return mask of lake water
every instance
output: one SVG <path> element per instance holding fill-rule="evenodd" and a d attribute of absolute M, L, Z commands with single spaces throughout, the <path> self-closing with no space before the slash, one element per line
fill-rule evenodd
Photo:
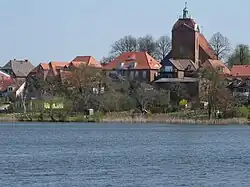
<path fill-rule="evenodd" d="M 75 186 L 92 187 L 125 187 L 129 186 L 133 187 L 178 186 L 250 186 L 250 126 L 218 126 L 182 125 L 137 124 L 135 125 L 117 124 L 20 124 L 16 124 L 0 124 L 0 187 L 7 187 L 27 187 L 71 187 Z"/>

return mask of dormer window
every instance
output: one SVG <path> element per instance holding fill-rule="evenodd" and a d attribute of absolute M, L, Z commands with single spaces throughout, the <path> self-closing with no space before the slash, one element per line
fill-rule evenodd
<path fill-rule="evenodd" d="M 223 72 L 224 68 L 225 67 L 219 67 L 217 68 L 219 72 Z"/>
<path fill-rule="evenodd" d="M 12 86 L 8 86 L 7 91 L 8 92 L 12 92 L 13 90 Z"/>
<path fill-rule="evenodd" d="M 134 60 L 135 60 L 135 56 L 131 55 L 133 56 L 128 56 L 128 57 L 127 61 Z"/>
<path fill-rule="evenodd" d="M 119 68 L 117 69 L 123 68 L 124 64 L 124 62 L 120 62 L 122 63 L 119 63 L 117 68 Z"/>
<path fill-rule="evenodd" d="M 132 62 L 129 67 L 129 68 L 134 69 L 136 67 L 137 63 L 136 62 Z"/>
<path fill-rule="evenodd" d="M 139 71 L 135 71 L 135 77 L 138 77 L 139 75 Z"/>
<path fill-rule="evenodd" d="M 164 66 L 164 72 L 173 72 L 173 67 L 171 66 Z"/>

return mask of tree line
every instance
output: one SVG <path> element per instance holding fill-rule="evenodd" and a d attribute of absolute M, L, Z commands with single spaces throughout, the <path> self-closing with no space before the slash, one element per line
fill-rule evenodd
<path fill-rule="evenodd" d="M 32 118 L 33 113 L 39 113 L 42 117 L 45 113 L 53 121 L 62 120 L 73 114 L 83 114 L 89 109 L 94 109 L 94 111 L 104 113 L 128 111 L 139 113 L 145 113 L 149 112 L 163 113 L 167 111 L 173 111 L 177 109 L 171 108 L 169 94 L 167 90 L 159 89 L 157 87 L 144 83 L 132 80 L 124 80 L 122 79 L 115 81 L 104 72 L 102 70 L 89 67 L 85 65 L 82 65 L 69 71 L 64 78 L 60 77 L 48 77 L 44 80 L 39 77 L 30 77 L 27 83 L 24 94 L 22 96 L 23 110 L 22 112 L 26 119 Z M 46 110 L 42 104 L 47 103 L 52 106 L 55 103 L 63 103 L 64 107 L 63 109 L 54 109 L 50 107 Z M 30 94 L 36 97 L 36 99 L 33 103 L 33 108 L 26 106 L 29 98 L 30 98 Z"/>
<path fill-rule="evenodd" d="M 116 41 L 111 45 L 111 49 L 109 55 L 101 60 L 102 63 L 107 63 L 124 52 L 143 51 L 147 52 L 154 58 L 159 61 L 162 61 L 167 54 L 171 51 L 172 46 L 172 42 L 169 36 L 162 36 L 156 39 L 151 35 L 149 34 L 138 38 L 131 35 L 125 36 Z M 211 46 L 214 50 L 217 59 L 222 59 L 230 68 L 234 65 L 250 65 L 250 49 L 248 45 L 244 44 L 239 44 L 233 49 L 231 45 L 230 40 L 219 32 L 213 34 L 209 42 Z"/>
<path fill-rule="evenodd" d="M 104 114 L 112 112 L 128 112 L 132 114 L 140 115 L 158 113 L 169 113 L 182 111 L 184 106 L 180 102 L 184 99 L 191 103 L 193 111 L 197 111 L 197 116 L 203 114 L 210 118 L 215 116 L 216 111 L 222 111 L 226 117 L 232 117 L 236 115 L 238 103 L 229 91 L 225 87 L 224 80 L 221 80 L 218 73 L 213 70 L 199 70 L 200 82 L 200 95 L 195 97 L 190 97 L 185 84 L 175 84 L 167 89 L 162 89 L 158 86 L 127 79 L 120 79 L 115 81 L 107 75 L 103 71 L 82 65 L 69 71 L 65 77 L 47 77 L 45 80 L 38 77 L 30 77 L 28 81 L 23 95 L 21 99 L 23 104 L 22 117 L 31 120 L 36 114 L 42 122 L 46 116 L 52 121 L 64 121 L 70 116 L 77 114 L 81 115 L 90 108 L 97 112 Z M 61 109 L 55 109 L 51 106 L 56 103 L 63 103 L 64 107 Z M 26 105 L 29 103 L 30 94 L 36 97 L 31 107 Z M 206 101 L 209 103 L 207 109 L 201 105 L 201 101 Z M 44 109 L 44 103 L 48 103 L 50 107 Z"/>
<path fill-rule="evenodd" d="M 102 63 L 106 63 L 125 52 L 141 51 L 146 52 L 150 55 L 156 59 L 160 61 L 170 52 L 172 44 L 171 43 L 171 39 L 167 36 L 162 36 L 157 39 L 156 39 L 151 35 L 147 35 L 137 38 L 131 35 L 125 36 L 120 39 L 116 41 L 111 45 L 111 49 L 110 54 L 102 59 Z"/>

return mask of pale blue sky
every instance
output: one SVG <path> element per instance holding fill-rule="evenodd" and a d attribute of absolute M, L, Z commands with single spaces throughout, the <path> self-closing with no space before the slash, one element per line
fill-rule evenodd
<path fill-rule="evenodd" d="M 18 59 L 27 58 L 31 60 L 35 65 L 41 62 L 47 62 L 52 60 L 65 61 L 71 60 L 78 55 L 91 55 L 99 59 L 107 55 L 110 50 L 110 46 L 113 42 L 126 35 L 142 36 L 147 34 L 151 34 L 156 38 L 162 35 L 167 35 L 171 36 L 171 28 L 174 23 L 181 14 L 184 6 L 185 0 L 123 0 L 29 0 L 2 0 L 0 4 L 0 21 L 1 25 L 0 34 L 0 54 L 1 66 L 9 60 L 14 58 Z M 250 4 L 249 0 L 228 1 L 224 0 L 189 0 L 188 3 L 189 12 L 199 25 L 203 26 L 203 33 L 209 39 L 213 33 L 219 31 L 224 35 L 228 37 L 233 45 L 240 43 L 250 44 L 249 30 Z"/>

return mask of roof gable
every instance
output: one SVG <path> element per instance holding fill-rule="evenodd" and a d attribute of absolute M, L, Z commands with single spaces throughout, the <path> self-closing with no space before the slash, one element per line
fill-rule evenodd
<path fill-rule="evenodd" d="M 212 59 L 217 59 L 216 55 L 213 49 L 209 43 L 206 39 L 203 34 L 200 33 L 199 36 L 199 44 L 200 46 L 207 55 Z"/>
<path fill-rule="evenodd" d="M 62 69 L 70 63 L 66 62 L 63 62 L 51 61 L 49 64 L 50 69 L 54 76 L 56 76 L 58 74 L 57 71 L 58 70 Z"/>
<path fill-rule="evenodd" d="M 128 69 L 131 67 L 134 69 L 160 69 L 161 66 L 159 62 L 157 61 L 146 52 L 125 52 L 104 66 L 104 69 L 112 69 L 121 68 Z"/>
<path fill-rule="evenodd" d="M 79 56 L 75 57 L 72 61 L 74 63 L 70 64 L 73 65 L 77 67 L 78 66 L 82 64 L 83 62 L 83 64 L 87 63 L 89 67 L 90 66 L 91 67 L 102 68 L 102 67 L 101 63 L 94 58 L 95 57 L 89 56 Z"/>
<path fill-rule="evenodd" d="M 10 60 L 7 64 L 6 63 L 2 69 L 7 70 L 12 70 L 17 77 L 26 77 L 30 72 L 31 71 L 35 68 L 30 61 L 26 60 L 19 60 L 13 59 L 15 60 Z"/>
<path fill-rule="evenodd" d="M 12 62 L 11 60 L 5 64 L 1 69 L 8 70 L 12 69 L 12 64 L 11 66 Z"/>
<path fill-rule="evenodd" d="M 188 59 L 170 59 L 170 60 L 175 67 L 179 70 L 184 71 L 188 69 L 188 67 L 190 71 L 196 71 L 198 68 L 194 63 L 192 60 Z"/>
<path fill-rule="evenodd" d="M 206 61 L 202 64 L 203 69 L 204 68 L 213 68 L 214 70 L 218 70 L 219 72 L 220 73 L 226 75 L 231 75 L 231 72 L 227 66 L 220 60 L 214 60 L 210 59 Z"/>

